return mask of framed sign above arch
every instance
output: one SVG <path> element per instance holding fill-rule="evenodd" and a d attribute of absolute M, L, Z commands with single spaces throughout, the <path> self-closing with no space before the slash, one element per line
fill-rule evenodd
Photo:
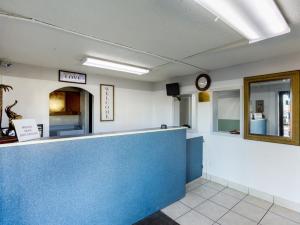
<path fill-rule="evenodd" d="M 60 70 L 59 71 L 59 75 L 58 80 L 61 82 L 71 83 L 86 84 L 86 74 L 75 72 Z"/>

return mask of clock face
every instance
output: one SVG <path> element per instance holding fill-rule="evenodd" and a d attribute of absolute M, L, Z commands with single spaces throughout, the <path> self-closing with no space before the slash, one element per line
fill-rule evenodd
<path fill-rule="evenodd" d="M 210 87 L 211 81 L 210 77 L 206 74 L 202 74 L 198 76 L 196 80 L 195 84 L 198 90 L 203 91 L 207 90 Z"/>
<path fill-rule="evenodd" d="M 208 78 L 202 77 L 198 80 L 198 86 L 201 88 L 205 88 L 206 87 L 208 82 L 207 79 Z"/>

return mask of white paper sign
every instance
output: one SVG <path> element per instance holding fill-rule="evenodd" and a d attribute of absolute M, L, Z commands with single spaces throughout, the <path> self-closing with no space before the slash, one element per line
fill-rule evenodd
<path fill-rule="evenodd" d="M 40 137 L 40 133 L 39 133 L 36 121 L 33 119 L 20 119 L 18 120 L 13 120 L 13 124 L 14 124 L 18 140 L 21 142 L 30 140 L 39 139 Z"/>

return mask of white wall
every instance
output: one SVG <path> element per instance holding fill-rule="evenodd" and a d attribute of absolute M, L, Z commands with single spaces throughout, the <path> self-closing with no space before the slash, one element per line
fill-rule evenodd
<path fill-rule="evenodd" d="M 82 88 L 93 94 L 94 98 L 93 119 L 93 130 L 95 133 L 100 132 L 147 128 L 152 127 L 152 116 L 153 112 L 151 83 L 141 82 L 110 78 L 103 76 L 88 74 L 87 79 L 88 83 L 86 85 L 65 83 L 57 81 L 57 76 L 58 70 L 34 67 L 23 65 L 14 64 L 13 68 L 6 70 L 1 70 L 0 72 L 2 83 L 13 86 L 14 90 L 4 94 L 4 106 L 12 104 L 16 98 L 18 104 L 11 109 L 25 118 L 34 118 L 39 123 L 44 124 L 45 136 L 49 135 L 49 93 L 59 88 L 70 86 Z M 115 85 L 115 121 L 111 122 L 100 122 L 100 83 Z M 7 126 L 8 121 L 4 111 L 3 114 L 3 126 Z"/>
<path fill-rule="evenodd" d="M 198 103 L 198 132 L 204 136 L 204 172 L 216 177 L 230 181 L 241 186 L 250 187 L 251 193 L 266 193 L 270 194 L 262 196 L 267 197 L 275 196 L 275 203 L 300 211 L 300 147 L 287 145 L 263 142 L 244 140 L 242 136 L 226 135 L 217 134 L 212 132 L 212 101 L 204 103 Z M 300 54 L 293 55 L 266 60 L 261 62 L 245 64 L 210 72 L 213 82 L 210 90 L 218 90 L 242 88 L 243 84 L 242 77 L 247 76 L 300 69 Z M 164 104 L 160 96 L 157 92 L 156 94 L 159 99 L 160 105 L 165 105 L 165 108 L 160 107 L 159 116 L 166 117 L 170 114 L 172 104 L 168 101 Z M 181 88 L 182 94 L 194 92 L 197 92 L 193 84 L 187 85 L 185 82 L 185 86 Z M 160 85 L 156 84 L 157 88 Z M 153 116 L 158 118 L 158 115 Z"/>
<path fill-rule="evenodd" d="M 162 124 L 168 124 L 166 125 L 171 126 L 173 125 L 174 117 L 173 113 L 174 109 L 174 102 L 172 97 L 166 95 L 166 90 L 160 90 L 152 93 L 153 97 L 153 125 L 154 127 L 158 127 Z"/>
<path fill-rule="evenodd" d="M 290 201 L 286 206 L 300 211 L 300 146 L 294 146 L 271 143 L 245 140 L 241 137 L 232 137 L 209 134 L 209 128 L 207 128 L 207 132 L 205 136 L 206 144 L 206 153 L 207 165 L 206 169 L 207 173 L 232 181 L 275 196 L 275 202 L 283 205 L 286 203 L 283 199 Z M 294 70 L 300 69 L 300 53 L 296 54 L 275 58 L 259 62 L 240 65 L 214 71 L 210 73 L 214 81 L 214 85 L 220 88 L 225 85 L 223 79 L 230 83 L 230 79 L 234 78 L 235 82 L 242 81 L 242 77 L 247 76 Z"/>
<path fill-rule="evenodd" d="M 211 124 L 199 122 L 199 126 L 204 137 L 205 143 L 205 147 L 204 151 L 205 157 L 205 166 L 204 171 L 209 174 L 241 185 L 249 187 L 255 190 L 279 197 L 294 202 L 300 203 L 300 163 L 300 146 L 295 146 L 285 145 L 263 142 L 245 140 L 242 136 L 231 135 L 223 135 L 211 132 Z M 207 120 L 212 121 L 211 110 L 212 102 L 204 104 L 200 103 L 197 111 Z M 296 209 L 300 210 L 299 204 Z"/>

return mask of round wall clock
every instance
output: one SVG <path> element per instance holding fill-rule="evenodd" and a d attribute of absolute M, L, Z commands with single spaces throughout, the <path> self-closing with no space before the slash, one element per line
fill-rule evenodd
<path fill-rule="evenodd" d="M 197 89 L 201 91 L 205 91 L 210 87 L 211 81 L 211 77 L 210 79 L 209 75 L 205 74 L 200 74 L 196 79 L 195 84 Z"/>

